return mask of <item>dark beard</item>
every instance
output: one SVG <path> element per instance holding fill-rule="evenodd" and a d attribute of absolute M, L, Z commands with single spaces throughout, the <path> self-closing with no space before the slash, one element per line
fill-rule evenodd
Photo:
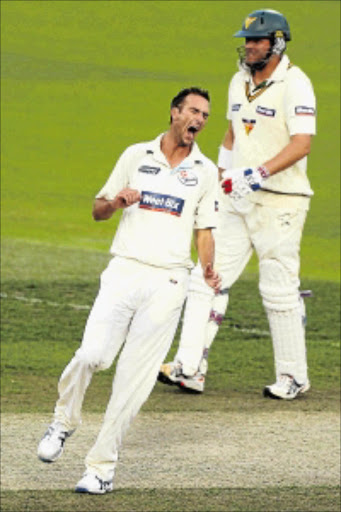
<path fill-rule="evenodd" d="M 256 71 L 259 71 L 265 68 L 268 62 L 268 59 L 264 59 L 264 60 L 251 64 L 246 64 L 249 68 L 252 75 L 255 74 Z"/>
<path fill-rule="evenodd" d="M 272 54 L 272 46 L 269 50 L 264 58 L 260 61 L 251 64 L 247 64 L 245 60 L 245 46 L 240 46 L 242 47 L 237 48 L 237 52 L 238 52 L 241 64 L 247 68 L 251 73 L 253 76 L 257 70 L 258 71 L 259 71 L 265 68 L 268 63 L 270 58 Z"/>
<path fill-rule="evenodd" d="M 272 54 L 272 48 L 270 48 L 270 49 L 267 53 L 264 59 L 258 62 L 251 64 L 250 65 L 246 64 L 249 68 L 252 75 L 254 75 L 256 71 L 260 71 L 265 68 L 268 63 L 270 58 Z"/>

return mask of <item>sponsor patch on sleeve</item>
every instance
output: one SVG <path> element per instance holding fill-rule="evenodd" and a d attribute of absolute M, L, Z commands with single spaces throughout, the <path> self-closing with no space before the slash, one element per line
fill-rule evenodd
<path fill-rule="evenodd" d="M 308 115 L 315 116 L 315 108 L 306 106 L 296 106 L 295 109 L 295 114 L 298 115 Z"/>
<path fill-rule="evenodd" d="M 269 117 L 275 117 L 276 111 L 275 109 L 272 109 L 260 106 L 259 104 L 256 109 L 256 112 L 261 115 L 263 115 Z"/>
<path fill-rule="evenodd" d="M 232 111 L 235 112 L 239 111 L 241 106 L 241 104 L 233 104 L 232 107 Z"/>
<path fill-rule="evenodd" d="M 141 195 L 141 199 L 139 204 L 139 208 L 155 211 L 167 213 L 177 216 L 181 216 L 183 209 L 185 201 L 183 199 L 173 196 L 161 194 L 153 192 L 146 191 L 142 191 Z"/>

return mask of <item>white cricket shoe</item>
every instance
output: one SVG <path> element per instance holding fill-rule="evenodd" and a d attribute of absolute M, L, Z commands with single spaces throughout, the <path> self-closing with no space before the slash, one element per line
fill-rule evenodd
<path fill-rule="evenodd" d="M 98 494 L 104 494 L 113 491 L 113 481 L 105 481 L 96 475 L 92 473 L 87 473 L 86 471 L 81 480 L 77 484 L 75 488 L 75 492 L 79 493 Z"/>
<path fill-rule="evenodd" d="M 169 362 L 161 365 L 160 370 L 158 376 L 158 380 L 163 383 L 170 385 L 177 385 L 182 390 L 194 393 L 203 393 L 205 381 L 205 377 L 202 373 L 198 372 L 192 376 L 187 376 L 183 374 L 182 364 L 178 362 Z"/>
<path fill-rule="evenodd" d="M 191 377 L 183 376 L 183 378 L 178 384 L 178 385 L 182 390 L 195 393 L 203 393 L 205 384 L 205 375 L 202 374 L 198 372 L 193 376 Z"/>
<path fill-rule="evenodd" d="M 277 399 L 281 399 L 290 400 L 294 399 L 298 395 L 304 393 L 310 389 L 310 383 L 308 379 L 305 384 L 298 384 L 294 377 L 286 374 L 282 374 L 277 382 L 272 385 L 266 386 L 263 391 L 263 396 Z"/>
<path fill-rule="evenodd" d="M 41 461 L 49 463 L 49 462 L 53 462 L 59 458 L 63 452 L 65 440 L 73 434 L 74 430 L 68 431 L 59 422 L 55 421 L 48 428 L 40 442 L 38 448 L 38 457 Z"/>

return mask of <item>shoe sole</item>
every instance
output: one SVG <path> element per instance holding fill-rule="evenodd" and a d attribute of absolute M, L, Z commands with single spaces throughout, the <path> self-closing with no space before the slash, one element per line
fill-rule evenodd
<path fill-rule="evenodd" d="M 269 398 L 277 400 L 280 400 L 284 398 L 272 393 L 269 389 L 265 387 L 263 391 L 263 395 L 265 398 Z"/>
<path fill-rule="evenodd" d="M 188 394 L 202 394 L 203 392 L 204 391 L 194 389 L 192 388 L 187 387 L 183 382 L 179 382 L 181 383 L 177 383 L 177 386 L 184 392 Z"/>
<path fill-rule="evenodd" d="M 300 395 L 305 393 L 306 392 L 310 389 L 310 384 L 305 385 L 307 386 L 302 387 L 302 389 L 298 391 L 296 395 L 293 397 L 289 397 L 291 398 L 279 396 L 271 392 L 271 390 L 267 387 L 265 387 L 263 391 L 263 395 L 264 397 L 273 399 L 278 400 L 292 400 L 296 398 Z"/>
<path fill-rule="evenodd" d="M 158 381 L 168 385 L 177 385 L 177 383 L 173 381 L 163 373 L 161 372 L 159 372 L 157 379 Z"/>
<path fill-rule="evenodd" d="M 163 373 L 159 372 L 157 380 L 165 384 L 172 386 L 176 386 L 182 391 L 188 394 L 202 394 L 203 392 L 204 391 L 197 390 L 187 387 L 183 381 L 174 382 L 168 377 Z"/>
<path fill-rule="evenodd" d="M 80 487 L 76 487 L 75 490 L 76 493 L 78 493 L 91 494 L 89 490 L 85 488 Z"/>
<path fill-rule="evenodd" d="M 63 450 L 62 450 L 53 458 L 48 459 L 43 456 L 42 456 L 38 454 L 38 459 L 43 462 L 46 463 L 53 463 L 58 459 L 60 458 L 63 452 Z"/>
<path fill-rule="evenodd" d="M 54 461 L 58 459 L 46 459 L 40 456 L 38 456 L 38 459 L 43 462 L 46 463 L 51 463 L 56 462 Z"/>
<path fill-rule="evenodd" d="M 76 487 L 75 490 L 76 493 L 88 494 L 95 495 L 101 495 L 109 493 L 113 491 L 113 489 L 107 490 L 103 491 L 105 492 L 95 491 L 90 491 L 89 489 L 81 487 Z"/>

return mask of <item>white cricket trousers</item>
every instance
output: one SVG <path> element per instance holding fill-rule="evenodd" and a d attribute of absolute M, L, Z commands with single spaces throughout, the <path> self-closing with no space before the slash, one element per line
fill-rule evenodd
<path fill-rule="evenodd" d="M 255 249 L 259 260 L 259 287 L 268 318 L 273 342 L 276 377 L 283 373 L 292 374 L 300 384 L 307 381 L 307 367 L 304 328 L 302 324 L 302 305 L 299 293 L 300 243 L 307 211 L 298 209 L 266 207 L 243 200 L 244 211 L 238 212 L 234 210 L 227 198 L 219 204 L 219 215 L 218 226 L 214 233 L 215 241 L 215 267 L 222 277 L 222 290 L 228 291 L 242 273 Z M 179 348 L 175 359 L 183 364 L 184 373 L 190 375 L 198 371 L 204 348 L 209 348 L 219 328 L 214 318 L 224 316 L 228 301 L 228 293 L 213 296 L 203 280 L 200 264 L 192 271 Z M 245 314 L 246 320 L 248 313 L 246 309 Z"/>
<path fill-rule="evenodd" d="M 100 289 L 87 322 L 81 346 L 61 376 L 58 387 L 59 397 L 55 409 L 55 420 L 59 421 L 69 430 L 76 428 L 80 422 L 82 405 L 85 393 L 94 371 L 103 370 L 110 367 L 119 351 L 123 347 L 118 360 L 113 383 L 112 393 L 100 432 L 94 445 L 88 453 L 86 459 L 87 471 L 98 475 L 106 481 L 113 478 L 121 440 L 128 427 L 151 392 L 157 379 L 159 368 L 167 353 L 173 340 L 187 291 L 189 276 L 187 269 L 165 269 L 151 266 L 120 257 L 114 257 L 101 275 Z"/>

